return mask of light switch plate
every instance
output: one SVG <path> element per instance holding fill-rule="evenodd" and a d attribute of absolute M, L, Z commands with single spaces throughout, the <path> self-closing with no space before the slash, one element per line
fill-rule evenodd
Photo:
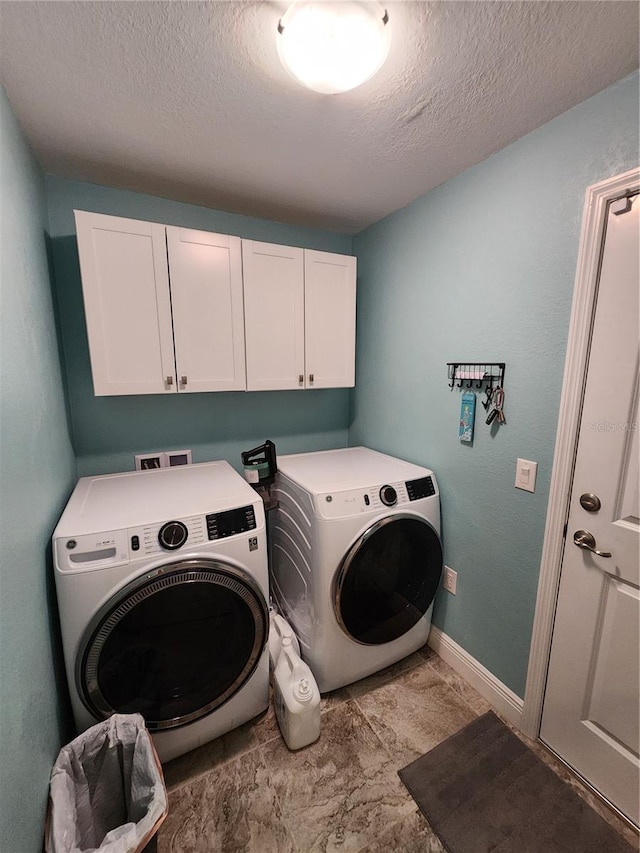
<path fill-rule="evenodd" d="M 515 483 L 515 487 L 524 490 L 531 492 L 535 492 L 535 487 L 537 471 L 537 462 L 518 458 L 517 462 Z"/>

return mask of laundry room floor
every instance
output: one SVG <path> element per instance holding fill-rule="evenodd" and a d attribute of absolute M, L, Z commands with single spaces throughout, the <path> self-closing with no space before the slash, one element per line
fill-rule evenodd
<path fill-rule="evenodd" d="M 353 853 L 446 853 L 397 775 L 397 771 L 490 709 L 490 705 L 427 646 L 392 667 L 323 697 L 320 740 L 298 752 L 290 752 L 282 740 L 272 707 L 260 717 L 164 766 L 169 796 L 169 814 L 157 837 L 157 853 L 302 853 L 338 851 Z M 527 743 L 636 848 L 633 833 L 539 744 Z"/>

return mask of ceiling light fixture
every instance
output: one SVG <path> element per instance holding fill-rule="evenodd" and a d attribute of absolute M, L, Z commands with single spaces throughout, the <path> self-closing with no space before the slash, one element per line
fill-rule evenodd
<path fill-rule="evenodd" d="M 341 93 L 357 87 L 369 79 L 380 69 L 389 52 L 390 36 L 387 11 L 377 2 L 342 0 L 338 2 L 316 2 L 312 0 L 299 0 L 291 5 L 279 22 L 277 42 L 278 54 L 284 66 L 294 78 L 312 90 L 327 94 Z"/>

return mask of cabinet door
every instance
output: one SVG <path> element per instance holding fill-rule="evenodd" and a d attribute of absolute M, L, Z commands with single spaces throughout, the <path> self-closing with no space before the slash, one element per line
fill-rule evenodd
<path fill-rule="evenodd" d="M 79 211 L 75 211 L 76 225 L 84 301 L 95 396 L 176 392 L 176 387 L 166 250 L 165 229 L 162 225 Z"/>
<path fill-rule="evenodd" d="M 245 334 L 246 344 L 247 390 L 278 390 L 304 387 L 304 269 L 302 249 L 242 240 L 245 311 Z"/>
<path fill-rule="evenodd" d="M 245 390 L 245 367 L 241 243 L 241 238 L 167 226 L 167 235 L 177 377 L 179 392 Z"/>
<path fill-rule="evenodd" d="M 355 383 L 355 324 L 356 302 L 356 261 L 355 257 L 309 250 L 305 250 L 305 348 L 306 386 L 312 388 L 352 387 Z"/>

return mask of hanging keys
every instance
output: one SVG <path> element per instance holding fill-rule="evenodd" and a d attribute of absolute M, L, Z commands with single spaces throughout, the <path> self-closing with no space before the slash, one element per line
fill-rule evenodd
<path fill-rule="evenodd" d="M 500 424 L 506 424 L 506 419 L 503 412 L 504 398 L 504 391 L 501 386 L 497 386 L 493 392 L 491 399 L 493 407 L 486 420 L 487 425 L 490 425 L 495 419 Z"/>
<path fill-rule="evenodd" d="M 491 385 L 485 389 L 486 399 L 481 402 L 485 410 L 488 410 L 491 402 L 494 391 L 493 386 Z"/>

